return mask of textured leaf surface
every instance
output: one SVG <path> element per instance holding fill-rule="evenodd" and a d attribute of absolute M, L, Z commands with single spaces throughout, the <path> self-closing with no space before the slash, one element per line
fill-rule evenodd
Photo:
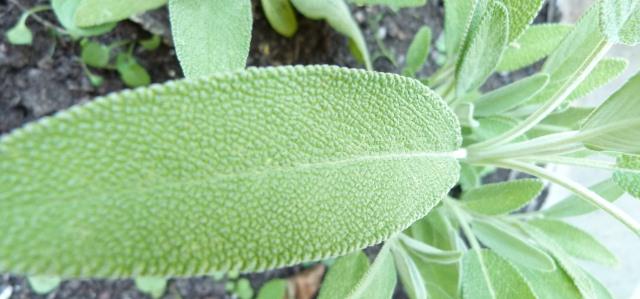
<path fill-rule="evenodd" d="M 506 132 L 518 124 L 518 120 L 514 118 L 503 116 L 493 116 L 489 117 L 481 118 L 478 120 L 479 126 L 472 128 L 473 132 L 473 138 L 478 141 L 490 139 L 500 135 L 505 132 Z M 528 136 L 524 134 L 514 140 L 518 141 L 522 141 L 527 140 Z"/>
<path fill-rule="evenodd" d="M 626 84 L 609 98 L 593 112 L 582 128 L 583 133 L 588 132 L 597 133 L 583 142 L 589 147 L 593 149 L 615 151 L 625 153 L 640 153 L 640 107 L 637 100 L 640 93 L 640 74 L 636 74 L 635 76 L 628 80 Z"/>
<path fill-rule="evenodd" d="M 561 42 L 564 38 L 571 30 L 573 26 L 564 24 L 537 24 L 528 27 L 516 41 L 509 44 L 503 55 L 497 68 L 498 71 L 511 71 L 525 67 L 538 61 L 550 54 Z"/>
<path fill-rule="evenodd" d="M 360 56 L 363 60 L 367 69 L 372 69 L 372 65 L 370 59 L 366 43 L 358 25 L 352 17 L 348 5 L 342 0 L 327 0 L 323 1 L 311 0 L 291 0 L 292 3 L 300 13 L 309 18 L 326 20 L 332 28 L 348 37 L 355 45 L 359 52 Z"/>
<path fill-rule="evenodd" d="M 640 156 L 634 155 L 622 155 L 617 158 L 617 165 L 622 168 L 627 169 L 634 170 L 632 171 L 616 171 L 613 176 L 615 183 L 631 195 L 635 197 L 640 199 Z"/>
<path fill-rule="evenodd" d="M 212 1 L 190 0 L 169 0 L 170 21 L 175 50 L 185 77 L 193 77 L 209 75 L 218 72 L 241 69 L 245 67 L 250 45 L 252 22 L 251 0 L 220 0 Z"/>
<path fill-rule="evenodd" d="M 404 75 L 412 76 L 421 69 L 427 60 L 430 48 L 431 40 L 431 30 L 428 26 L 424 26 L 419 29 L 411 43 L 407 51 L 405 68 L 403 70 Z"/>
<path fill-rule="evenodd" d="M 475 106 L 475 116 L 481 116 L 500 115 L 500 114 L 518 106 L 520 104 L 525 102 L 534 96 L 546 86 L 549 80 L 549 75 L 540 73 L 517 81 L 492 91 L 483 95 L 474 102 Z"/>
<path fill-rule="evenodd" d="M 598 2 L 600 10 L 600 25 L 603 32 L 612 43 L 620 43 L 632 46 L 640 42 L 640 0 L 604 0 Z"/>
<path fill-rule="evenodd" d="M 81 0 L 75 18 L 75 20 L 78 26 L 83 27 L 95 26 L 118 21 L 123 20 L 133 15 L 162 6 L 167 3 L 167 0 L 138 0 L 134 1 L 126 0 Z"/>
<path fill-rule="evenodd" d="M 390 299 L 396 286 L 396 275 L 393 258 L 390 252 L 388 245 L 385 245 L 376 257 L 375 261 L 370 266 L 367 256 L 361 251 L 339 258 L 336 262 L 330 269 L 324 281 L 318 297 L 318 299 L 331 299 L 335 298 L 356 299 Z"/>
<path fill-rule="evenodd" d="M 477 219 L 472 222 L 472 229 L 476 237 L 484 244 L 502 257 L 515 263 L 534 269 L 542 271 L 555 271 L 555 265 L 552 259 L 545 253 L 523 238 L 512 229 L 502 225 L 496 225 L 490 222 Z"/>
<path fill-rule="evenodd" d="M 532 179 L 523 179 L 511 181 L 484 185 L 478 188 L 470 190 L 462 195 L 462 202 L 467 208 L 476 212 L 488 215 L 496 215 L 505 214 L 517 210 L 536 197 L 542 190 L 544 186 L 540 180 Z"/>
<path fill-rule="evenodd" d="M 491 251 L 487 250 L 482 250 L 482 258 L 486 266 L 495 295 L 493 296 L 487 292 L 486 280 L 482 276 L 482 272 L 476 251 L 469 251 L 465 254 L 463 264 L 464 271 L 462 281 L 464 299 L 487 299 L 492 298 L 496 299 L 507 298 L 513 298 L 532 299 L 537 298 L 529 286 L 520 273 L 509 263 Z"/>
<path fill-rule="evenodd" d="M 343 254 L 377 243 L 424 216 L 458 180 L 458 164 L 448 153 L 460 145 L 459 127 L 453 114 L 440 98 L 418 81 L 401 76 L 323 66 L 254 69 L 195 80 L 184 80 L 112 95 L 20 129 L 0 141 L 0 232 L 0 268 L 18 272 L 91 276 L 151 276 L 204 274 L 229 269 L 258 270 Z"/>
<path fill-rule="evenodd" d="M 536 16 L 544 3 L 544 0 L 530 0 L 526 1 L 518 0 L 502 0 L 502 2 L 507 8 L 509 16 L 509 36 L 508 41 L 510 42 L 519 38 Z"/>
<path fill-rule="evenodd" d="M 295 13 L 289 0 L 261 0 L 261 4 L 267 19 L 273 29 L 282 35 L 288 37 L 293 36 L 297 30 L 298 25 Z"/>
<path fill-rule="evenodd" d="M 424 282 L 418 267 L 409 254 L 400 246 L 396 247 L 392 248 L 392 252 L 394 259 L 396 268 L 404 289 L 410 299 L 427 299 L 427 293 Z"/>
<path fill-rule="evenodd" d="M 476 1 L 444 0 L 445 11 L 444 30 L 445 46 L 446 50 L 450 57 L 457 53 L 462 47 L 473 14 Z"/>
<path fill-rule="evenodd" d="M 569 106 L 573 101 L 586 96 L 598 88 L 610 82 L 623 73 L 628 64 L 628 60 L 621 58 L 603 58 L 596 66 L 583 82 L 581 82 L 565 101 L 563 105 Z"/>
<path fill-rule="evenodd" d="M 598 208 L 577 195 L 571 195 L 554 205 L 548 209 L 543 211 L 544 215 L 550 217 L 569 217 L 583 215 L 598 210 Z M 611 202 L 616 200 L 625 193 L 613 180 L 608 179 L 588 188 L 590 189 L 605 199 Z"/>
<path fill-rule="evenodd" d="M 409 252 L 419 269 L 427 289 L 428 298 L 439 299 L 459 298 L 460 274 L 460 262 L 444 264 L 426 260 L 414 252 Z M 457 251 L 457 232 L 440 209 L 435 209 L 422 219 L 413 224 L 408 231 L 412 237 L 424 242 L 441 250 L 452 251 Z"/>
<path fill-rule="evenodd" d="M 551 272 L 539 271 L 522 266 L 515 265 L 518 271 L 525 279 L 529 284 L 532 290 L 539 299 L 549 298 L 576 299 L 583 299 L 582 295 L 573 282 L 573 280 L 561 267 L 557 267 L 556 270 Z"/>
<path fill-rule="evenodd" d="M 603 245 L 593 237 L 584 231 L 562 221 L 556 220 L 548 220 L 538 219 L 530 222 L 534 226 L 542 231 L 565 250 L 570 255 L 586 260 L 591 260 L 609 266 L 614 266 L 618 264 L 617 258 Z"/>
<path fill-rule="evenodd" d="M 58 20 L 69 34 L 76 38 L 81 37 L 99 35 L 110 31 L 115 27 L 116 23 L 110 23 L 92 27 L 81 28 L 76 23 L 76 17 L 77 11 L 82 0 L 51 0 L 51 6 Z"/>
<path fill-rule="evenodd" d="M 493 2 L 482 18 L 468 45 L 466 47 L 461 57 L 461 61 L 456 71 L 457 85 L 456 89 L 459 95 L 463 95 L 480 87 L 494 70 L 500 59 L 507 42 L 509 33 L 508 22 L 508 14 L 506 8 L 500 2 Z"/>

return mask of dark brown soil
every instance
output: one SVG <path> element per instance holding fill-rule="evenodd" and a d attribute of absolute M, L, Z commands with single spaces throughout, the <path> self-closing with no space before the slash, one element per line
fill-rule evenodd
<path fill-rule="evenodd" d="M 41 0 L 0 0 L 0 134 L 6 133 L 26 123 L 105 94 L 125 88 L 115 72 L 91 70 L 104 77 L 104 84 L 98 87 L 92 86 L 84 72 L 79 59 L 80 48 L 78 42 L 55 34 L 53 30 L 32 19 L 28 23 L 34 34 L 33 46 L 14 46 L 5 41 L 4 33 L 19 19 L 22 10 L 47 1 Z M 285 38 L 272 31 L 255 0 L 253 37 L 248 64 L 254 66 L 301 64 L 329 64 L 361 68 L 350 55 L 345 38 L 335 32 L 323 22 L 308 20 L 300 17 L 299 32 L 292 38 Z M 382 7 L 353 8 L 354 16 L 363 29 L 377 71 L 398 72 L 403 66 L 405 52 L 415 32 L 423 25 L 430 26 L 436 39 L 440 34 L 443 26 L 442 21 L 443 9 L 441 1 L 428 1 L 428 5 L 415 9 L 406 9 L 395 12 Z M 67 299 L 108 298 L 125 298 L 134 299 L 151 297 L 138 291 L 131 280 L 71 280 L 63 282 L 59 288 L 46 295 L 37 295 L 32 292 L 23 277 L 0 274 L 0 294 L 8 285 L 13 288 L 12 298 L 63 298 Z M 153 52 L 143 52 L 139 48 L 135 53 L 141 64 L 150 72 L 153 82 L 161 82 L 182 77 L 175 53 L 170 45 L 170 37 L 165 37 L 166 43 Z M 172 279 L 163 298 L 232 298 L 225 291 L 223 280 L 215 282 L 210 276 L 185 279 Z M 147 30 L 162 32 L 167 30 L 166 10 L 160 9 L 141 19 L 145 22 L 122 21 L 111 33 L 93 39 L 106 43 L 125 39 L 134 41 L 151 36 Z M 245 275 L 256 290 L 267 280 L 277 277 L 289 277 L 301 271 L 302 265 L 263 273 Z M 533 72 L 529 69 L 510 76 L 495 75 L 487 84 L 486 88 L 493 88 Z M 419 74 L 426 75 L 436 70 L 435 53 L 432 49 L 428 64 Z M 49 12 L 38 15 L 55 24 L 54 15 Z M 547 21 L 546 8 L 537 21 Z M 399 287 L 396 298 L 406 298 Z"/>

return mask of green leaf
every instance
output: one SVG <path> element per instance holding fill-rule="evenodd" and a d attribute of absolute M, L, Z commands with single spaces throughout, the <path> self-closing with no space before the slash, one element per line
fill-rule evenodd
<path fill-rule="evenodd" d="M 546 217 L 552 217 L 557 218 L 577 216 L 586 214 L 598 210 L 597 207 L 587 202 L 578 195 L 573 194 L 562 200 L 548 209 L 544 210 L 543 213 Z M 605 199 L 611 202 L 616 200 L 625 193 L 625 192 L 611 180 L 607 179 L 589 188 L 590 189 Z"/>
<path fill-rule="evenodd" d="M 499 2 L 493 2 L 485 13 L 480 22 L 479 27 L 474 33 L 468 45 L 464 50 L 457 68 L 456 73 L 457 84 L 456 89 L 459 96 L 463 95 L 481 86 L 494 70 L 499 61 L 507 42 L 509 33 L 508 22 L 508 14 L 506 8 Z"/>
<path fill-rule="evenodd" d="M 557 220 L 535 219 L 529 223 L 542 231 L 551 239 L 563 248 L 568 254 L 581 259 L 593 261 L 609 266 L 616 266 L 618 262 L 617 258 L 607 248 L 586 232 L 566 223 L 562 221 Z"/>
<path fill-rule="evenodd" d="M 530 242 L 521 236 L 514 230 L 509 228 L 508 226 L 479 219 L 476 219 L 471 222 L 474 235 L 484 244 L 502 257 L 513 262 L 529 268 L 547 272 L 554 271 L 556 267 L 552 258 L 544 252 L 536 247 Z"/>
<path fill-rule="evenodd" d="M 545 1 L 543 0 L 530 0 L 526 1 L 518 0 L 502 0 L 502 3 L 507 7 L 509 18 L 509 36 L 508 40 L 509 42 L 517 40 L 529 26 L 540 10 Z"/>
<path fill-rule="evenodd" d="M 502 134 L 517 125 L 518 121 L 517 119 L 505 116 L 492 116 L 478 119 L 479 126 L 473 127 L 473 139 L 478 141 L 487 140 L 493 138 Z M 522 141 L 527 140 L 527 135 L 523 134 L 523 135 L 517 138 L 516 141 Z"/>
<path fill-rule="evenodd" d="M 530 76 L 494 90 L 481 96 L 481 97 L 474 101 L 475 107 L 475 116 L 484 116 L 499 115 L 516 107 L 525 102 L 534 96 L 546 86 L 549 80 L 549 74 L 540 73 L 535 75 Z"/>
<path fill-rule="evenodd" d="M 212 1 L 190 0 L 169 0 L 168 4 L 170 15 L 170 20 L 176 53 L 184 74 L 186 78 L 210 75 L 218 72 L 241 69 L 245 67 L 250 45 L 252 24 L 251 0 L 222 0 Z"/>
<path fill-rule="evenodd" d="M 198 79 L 189 79 L 113 94 L 17 130 L 0 140 L 0 239 L 0 269 L 18 273 L 100 277 L 194 275 L 231 270 L 254 271 L 345 254 L 379 242 L 400 231 L 428 213 L 458 181 L 459 166 L 452 154 L 460 145 L 458 121 L 443 101 L 419 81 L 396 75 L 325 66 L 250 69 Z"/>
<path fill-rule="evenodd" d="M 463 267 L 464 269 L 462 283 L 464 299 L 483 299 L 487 298 L 498 299 L 504 298 L 537 299 L 526 280 L 522 276 L 512 265 L 491 251 L 485 250 L 481 251 L 483 263 L 487 268 L 483 271 L 478 255 L 476 251 L 471 250 L 466 253 L 463 259 Z M 488 279 L 482 273 L 486 273 L 489 275 Z M 490 285 L 486 285 L 488 281 Z M 494 294 L 490 290 L 492 289 Z"/>
<path fill-rule="evenodd" d="M 640 199 L 640 156 L 634 155 L 620 155 L 617 159 L 617 166 L 624 169 L 634 170 L 632 171 L 619 170 L 613 173 L 613 179 L 615 183 L 631 195 L 635 197 Z"/>
<path fill-rule="evenodd" d="M 405 68 L 403 70 L 403 74 L 407 76 L 414 76 L 423 66 L 427 60 L 430 48 L 431 38 L 432 33 L 430 28 L 426 26 L 422 26 L 418 31 L 414 37 L 407 51 Z"/>
<path fill-rule="evenodd" d="M 372 66 L 365 40 L 360 29 L 355 21 L 352 17 L 348 5 L 342 0 L 326 0 L 322 1 L 312 0 L 291 0 L 291 3 L 295 6 L 297 10 L 305 16 L 312 19 L 320 19 L 324 20 L 333 28 L 340 33 L 348 37 L 355 45 L 364 61 L 365 65 L 368 70 L 372 70 Z"/>
<path fill-rule="evenodd" d="M 542 59 L 551 53 L 561 42 L 574 26 L 563 24 L 535 24 L 526 29 L 519 38 L 509 44 L 502 57 L 496 69 L 502 72 L 510 72 L 530 65 Z"/>
<path fill-rule="evenodd" d="M 286 280 L 282 279 L 273 279 L 264 284 L 260 289 L 257 295 L 256 299 L 285 299 L 287 294 L 288 284 Z"/>
<path fill-rule="evenodd" d="M 563 103 L 564 107 L 569 107 L 572 102 L 589 94 L 598 88 L 610 82 L 617 77 L 622 74 L 627 67 L 628 61 L 622 58 L 604 58 L 598 63 L 594 69 L 586 78 L 583 82 L 582 81 Z"/>
<path fill-rule="evenodd" d="M 411 7 L 417 7 L 422 6 L 426 4 L 427 0 L 348 0 L 351 2 L 361 6 L 364 5 L 385 5 L 393 8 L 394 9 L 404 8 Z"/>
<path fill-rule="evenodd" d="M 98 68 L 102 68 L 106 67 L 109 63 L 110 53 L 110 49 L 106 46 L 96 42 L 88 41 L 82 44 L 81 58 L 84 63 L 90 66 Z"/>
<path fill-rule="evenodd" d="M 400 235 L 399 237 L 403 245 L 410 249 L 417 255 L 429 261 L 436 263 L 449 264 L 454 263 L 459 261 L 462 256 L 462 252 L 455 250 L 443 250 L 425 243 L 419 240 L 414 239 L 408 236 Z"/>
<path fill-rule="evenodd" d="M 640 42 L 640 1 L 636 0 L 603 0 L 598 2 L 600 14 L 600 27 L 602 31 L 607 37 L 610 42 L 626 44 L 632 47 Z"/>
<path fill-rule="evenodd" d="M 409 298 L 414 299 L 427 299 L 427 293 L 424 282 L 417 266 L 410 255 L 400 246 L 394 246 L 391 250 L 394 258 L 396 269 L 400 278 L 403 287 Z"/>
<path fill-rule="evenodd" d="M 556 267 L 555 271 L 548 272 L 535 270 L 524 266 L 514 265 L 527 282 L 537 297 L 541 299 L 546 298 L 579 299 L 583 299 L 582 295 L 573 282 L 573 279 L 560 267 Z"/>
<path fill-rule="evenodd" d="M 266 17 L 272 28 L 280 34 L 286 37 L 292 37 L 296 32 L 298 28 L 298 25 L 295 13 L 291 5 L 290 0 L 261 0 L 261 4 Z"/>
<path fill-rule="evenodd" d="M 137 288 L 141 291 L 150 294 L 152 298 L 156 299 L 161 297 L 164 293 L 166 289 L 167 283 L 167 279 L 160 277 L 154 277 L 144 276 L 142 277 L 136 277 L 134 281 Z"/>
<path fill-rule="evenodd" d="M 58 287 L 62 281 L 61 278 L 53 276 L 28 276 L 27 279 L 32 290 L 37 294 L 43 295 L 49 293 Z"/>
<path fill-rule="evenodd" d="M 510 213 L 521 208 L 533 199 L 537 197 L 544 188 L 542 181 L 535 179 L 522 179 L 517 180 L 484 185 L 468 191 L 464 193 L 461 199 L 463 205 L 468 209 L 486 215 L 498 215 Z"/>
<path fill-rule="evenodd" d="M 640 92 L 640 72 L 628 80 L 626 84 L 611 96 L 592 113 L 581 129 L 582 134 L 586 134 L 592 136 L 583 140 L 586 146 L 592 149 L 612 151 L 626 153 L 640 153 L 640 110 L 640 106 L 637 102 L 637 97 Z"/>
<path fill-rule="evenodd" d="M 26 25 L 26 21 L 31 14 L 28 12 L 24 12 L 14 26 L 8 30 L 5 34 L 6 37 L 9 42 L 16 45 L 32 45 L 33 35 L 30 29 Z"/>
<path fill-rule="evenodd" d="M 116 69 L 118 72 L 122 81 L 129 87 L 137 87 L 149 85 L 151 81 L 150 75 L 148 73 L 131 55 L 123 53 L 119 53 L 116 58 Z"/>
<path fill-rule="evenodd" d="M 370 266 L 367 256 L 361 251 L 339 258 L 329 270 L 325 278 L 319 293 L 318 299 L 331 299 L 335 298 L 356 299 L 390 299 L 396 286 L 396 275 L 393 257 L 390 252 L 388 245 L 385 245 L 378 254 L 374 262 Z"/>
<path fill-rule="evenodd" d="M 254 293 L 252 288 L 248 279 L 244 278 L 240 278 L 237 282 L 234 289 L 234 294 L 240 299 L 249 299 L 253 298 Z"/>
<path fill-rule="evenodd" d="M 87 27 L 100 25 L 120 21 L 132 16 L 143 12 L 149 10 L 157 8 L 167 3 L 167 0 L 138 0 L 134 1 L 126 0 L 81 0 L 75 17 L 75 21 L 79 27 Z"/>
<path fill-rule="evenodd" d="M 152 51 L 157 49 L 160 45 L 162 41 L 161 37 L 155 34 L 150 37 L 150 38 L 142 40 L 139 41 L 139 44 L 146 50 Z"/>
<path fill-rule="evenodd" d="M 408 251 L 420 272 L 426 286 L 428 298 L 439 299 L 459 298 L 460 272 L 460 262 L 452 263 L 446 263 L 425 259 L 423 254 L 418 253 L 413 250 Z M 412 238 L 423 242 L 443 251 L 450 252 L 458 251 L 457 232 L 453 227 L 441 208 L 436 208 L 425 217 L 413 224 L 408 231 Z"/>
<path fill-rule="evenodd" d="M 467 163 L 460 163 L 461 168 L 460 179 L 460 184 L 463 190 L 466 191 L 470 189 L 477 188 L 480 184 L 480 175 L 474 166 Z"/>
<path fill-rule="evenodd" d="M 444 3 L 445 8 L 444 29 L 445 48 L 449 56 L 452 57 L 460 51 L 463 45 L 471 20 L 477 0 L 471 1 L 445 0 Z"/>
<path fill-rule="evenodd" d="M 76 19 L 77 10 L 81 4 L 81 2 L 87 0 L 51 0 L 51 5 L 56 17 L 70 35 L 75 38 L 98 35 L 106 33 L 112 30 L 116 25 L 116 23 L 108 23 L 97 26 L 89 27 L 82 27 L 76 24 Z"/>

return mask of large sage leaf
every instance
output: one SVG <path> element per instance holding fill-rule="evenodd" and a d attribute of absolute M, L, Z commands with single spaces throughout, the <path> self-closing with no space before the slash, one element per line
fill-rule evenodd
<path fill-rule="evenodd" d="M 640 156 L 636 155 L 620 155 L 617 159 L 616 165 L 619 167 L 626 170 L 619 170 L 614 172 L 613 179 L 617 185 L 624 189 L 628 193 L 636 198 L 640 198 Z"/>
<path fill-rule="evenodd" d="M 636 74 L 635 76 L 628 80 L 625 85 L 610 97 L 593 112 L 581 129 L 582 133 L 591 136 L 583 141 L 588 147 L 598 150 L 605 150 L 626 153 L 640 153 L 640 116 L 640 107 L 637 100 L 640 93 L 640 74 Z"/>
<path fill-rule="evenodd" d="M 351 42 L 355 45 L 367 69 L 371 70 L 372 66 L 365 40 L 358 25 L 352 17 L 350 10 L 344 0 L 326 0 L 322 1 L 312 0 L 291 0 L 291 3 L 304 15 L 309 18 L 326 20 L 332 28 L 348 37 Z"/>
<path fill-rule="evenodd" d="M 88 36 L 100 35 L 110 31 L 115 27 L 116 23 L 108 23 L 97 26 L 80 28 L 80 25 L 76 24 L 76 16 L 82 0 L 51 0 L 51 6 L 59 22 L 72 37 L 77 38 Z"/>
<path fill-rule="evenodd" d="M 389 250 L 389 246 L 385 245 L 376 257 L 375 261 L 370 265 L 367 256 L 361 251 L 356 252 L 338 259 L 328 272 L 319 294 L 318 299 L 330 299 L 334 298 L 357 299 L 387 299 L 391 298 L 397 281 L 393 257 Z"/>
<path fill-rule="evenodd" d="M 476 212 L 488 215 L 496 215 L 505 214 L 516 210 L 520 208 L 540 194 L 544 186 L 540 180 L 532 179 L 523 179 L 511 181 L 484 185 L 464 193 L 462 197 L 462 202 L 465 207 Z"/>
<path fill-rule="evenodd" d="M 250 45 L 252 22 L 251 0 L 218 0 L 214 1 L 198 0 L 170 0 L 168 4 L 170 15 L 171 28 L 176 52 L 185 77 L 194 77 L 208 75 L 218 72 L 241 69 L 245 67 Z"/>
<path fill-rule="evenodd" d="M 550 54 L 561 42 L 572 28 L 572 25 L 560 24 L 537 24 L 529 27 L 524 31 L 516 41 L 510 43 L 502 57 L 497 68 L 498 71 L 511 71 L 525 67 L 536 62 Z"/>
<path fill-rule="evenodd" d="M 134 1 L 126 0 L 81 0 L 80 4 L 78 7 L 75 19 L 76 24 L 81 27 L 95 26 L 122 20 L 139 13 L 159 7 L 167 3 L 167 0 L 138 0 Z"/>
<path fill-rule="evenodd" d="M 546 217 L 568 217 L 577 216 L 593 212 L 593 211 L 600 210 L 596 206 L 586 201 L 578 195 L 573 194 L 542 212 Z M 610 179 L 607 179 L 590 187 L 590 189 L 605 199 L 611 202 L 616 200 L 625 193 L 624 191 Z"/>
<path fill-rule="evenodd" d="M 205 274 L 225 270 L 258 270 L 339 255 L 380 242 L 424 216 L 458 180 L 458 163 L 449 154 L 460 145 L 459 125 L 444 101 L 418 81 L 401 76 L 323 66 L 254 69 L 198 79 L 178 81 L 111 95 L 18 130 L 0 140 L 0 270 L 66 276 L 152 276 Z"/>
<path fill-rule="evenodd" d="M 462 283 L 464 299 L 490 299 L 513 298 L 532 299 L 537 298 L 528 284 L 517 270 L 508 262 L 491 251 L 487 250 L 481 250 L 482 260 L 486 267 L 483 272 L 479 257 L 476 251 L 471 250 L 466 253 L 463 260 L 463 267 L 464 269 Z M 484 278 L 483 273 L 489 274 L 489 279 Z M 488 287 L 487 280 L 491 284 Z M 492 289 L 493 292 L 487 291 Z"/>
<path fill-rule="evenodd" d="M 635 45 L 640 42 L 640 0 L 603 0 L 598 2 L 600 10 L 600 25 L 603 32 L 611 42 L 625 44 L 631 46 Z"/>

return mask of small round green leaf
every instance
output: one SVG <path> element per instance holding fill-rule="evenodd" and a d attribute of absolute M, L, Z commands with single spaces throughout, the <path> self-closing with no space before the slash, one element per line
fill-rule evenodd
<path fill-rule="evenodd" d="M 90 66 L 98 68 L 103 68 L 108 65 L 110 56 L 110 49 L 106 46 L 96 42 L 88 41 L 82 45 L 81 57 L 84 63 Z"/>

